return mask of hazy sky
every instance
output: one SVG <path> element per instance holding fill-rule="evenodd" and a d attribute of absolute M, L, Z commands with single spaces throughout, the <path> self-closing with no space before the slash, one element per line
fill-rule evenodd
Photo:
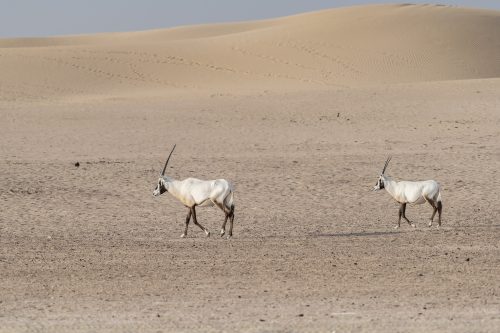
<path fill-rule="evenodd" d="M 419 3 L 428 3 L 433 1 L 394 1 L 382 0 L 376 1 L 366 0 L 362 1 L 352 0 L 236 0 L 79 0 L 0 0 L 0 37 L 20 37 L 57 35 L 140 30 L 170 27 L 181 25 L 249 20 L 269 18 L 328 8 L 371 3 L 402 3 L 406 2 Z M 500 10 L 500 0 L 485 1 L 481 0 L 434 0 L 438 3 L 470 7 L 479 7 Z"/>

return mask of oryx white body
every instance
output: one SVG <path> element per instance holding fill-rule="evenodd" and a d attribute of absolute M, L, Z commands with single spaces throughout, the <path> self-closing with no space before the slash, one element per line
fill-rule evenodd
<path fill-rule="evenodd" d="M 437 211 L 438 213 L 438 225 L 441 225 L 442 202 L 439 185 L 435 180 L 417 181 L 401 181 L 397 182 L 390 177 L 384 174 L 390 158 L 388 158 L 381 174 L 373 190 L 387 189 L 386 190 L 400 205 L 398 224 L 396 228 L 400 227 L 401 218 L 404 218 L 412 227 L 416 226 L 405 217 L 406 204 L 422 204 L 427 202 L 432 206 L 434 210 L 429 222 L 429 226 L 432 226 L 433 219 Z"/>
<path fill-rule="evenodd" d="M 225 219 L 220 234 L 222 237 L 225 233 L 225 228 L 228 218 L 230 221 L 230 226 L 228 234 L 228 238 L 232 236 L 233 223 L 234 219 L 234 202 L 233 187 L 230 182 L 224 179 L 210 180 L 202 180 L 194 178 L 189 178 L 182 180 L 176 180 L 170 177 L 164 175 L 168 161 L 174 149 L 172 149 L 153 194 L 155 197 L 167 191 L 189 209 L 186 219 L 184 232 L 180 237 L 186 237 L 189 223 L 192 216 L 194 224 L 198 226 L 209 236 L 210 232 L 200 224 L 197 220 L 195 207 L 218 206 L 225 214 Z"/>
<path fill-rule="evenodd" d="M 231 184 L 225 179 L 209 180 L 202 180 L 194 178 L 189 178 L 179 181 L 163 175 L 160 181 L 169 193 L 176 198 L 187 207 L 197 206 L 204 207 L 216 205 L 222 207 L 226 206 L 229 210 L 233 200 L 233 189 Z M 154 193 L 155 196 L 161 193 Z"/>
<path fill-rule="evenodd" d="M 439 184 L 435 180 L 417 181 L 403 181 L 397 182 L 388 176 L 384 176 L 384 186 L 387 192 L 399 203 L 420 204 L 426 203 L 430 200 L 437 201 L 441 200 Z"/>

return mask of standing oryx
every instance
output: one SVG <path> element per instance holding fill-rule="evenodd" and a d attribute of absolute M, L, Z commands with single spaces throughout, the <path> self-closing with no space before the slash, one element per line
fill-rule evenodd
<path fill-rule="evenodd" d="M 397 182 L 393 180 L 388 176 L 384 174 L 387 167 L 392 157 L 389 157 L 386 161 L 383 169 L 373 190 L 386 189 L 389 194 L 400 204 L 398 225 L 394 228 L 399 228 L 402 216 L 412 227 L 416 226 L 405 217 L 406 203 L 415 204 L 422 204 L 427 202 L 434 208 L 433 213 L 430 219 L 429 227 L 432 226 L 433 219 L 437 211 L 438 213 L 438 225 L 441 226 L 441 221 L 442 203 L 439 184 L 435 180 L 419 181 L 403 181 Z"/>
<path fill-rule="evenodd" d="M 225 233 L 225 226 L 229 217 L 230 225 L 228 235 L 229 239 L 232 235 L 234 215 L 233 187 L 227 180 L 221 179 L 205 181 L 194 178 L 190 178 L 180 181 L 176 180 L 164 175 L 169 160 L 176 146 L 175 144 L 168 157 L 153 194 L 155 197 L 167 191 L 187 207 L 189 208 L 185 223 L 185 229 L 181 237 L 186 237 L 189 223 L 192 216 L 194 224 L 201 228 L 205 232 L 207 237 L 210 236 L 210 232 L 200 224 L 197 220 L 195 207 L 198 206 L 202 207 L 215 205 L 225 212 L 225 219 L 220 234 L 222 237 Z"/>

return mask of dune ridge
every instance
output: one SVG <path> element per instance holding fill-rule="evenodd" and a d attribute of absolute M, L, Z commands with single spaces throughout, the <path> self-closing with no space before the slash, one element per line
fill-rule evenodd
<path fill-rule="evenodd" d="M 372 5 L 332 9 L 262 21 L 194 26 L 135 32 L 41 38 L 0 39 L 0 86 L 3 99 L 44 98 L 72 95 L 87 95 L 145 93 L 160 94 L 170 90 L 234 89 L 236 84 L 239 89 L 312 88 L 373 84 L 493 78 L 500 77 L 500 12 L 433 5 Z"/>

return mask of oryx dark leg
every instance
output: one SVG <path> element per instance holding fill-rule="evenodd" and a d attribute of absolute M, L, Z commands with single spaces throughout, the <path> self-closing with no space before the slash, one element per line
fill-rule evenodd
<path fill-rule="evenodd" d="M 440 201 L 437 202 L 438 219 L 438 226 L 441 226 L 441 220 L 442 206 L 442 202 Z"/>
<path fill-rule="evenodd" d="M 229 215 L 229 210 L 223 205 L 225 204 L 221 204 L 216 201 L 213 201 L 215 205 L 223 211 L 225 215 L 225 219 L 223 224 L 222 225 L 221 229 L 220 234 L 221 237 L 225 235 L 225 229 L 226 225 Z"/>
<path fill-rule="evenodd" d="M 195 207 L 194 205 L 191 209 L 193 219 L 193 223 L 203 230 L 205 233 L 208 238 L 210 236 L 210 232 L 200 224 L 199 224 L 197 220 Z"/>
<path fill-rule="evenodd" d="M 230 222 L 229 230 L 228 234 L 228 238 L 232 237 L 233 224 L 234 218 L 234 206 L 232 206 L 229 214 Z"/>
<path fill-rule="evenodd" d="M 435 203 L 433 202 L 435 201 L 428 200 L 429 204 L 433 207 L 433 212 L 431 218 L 430 217 L 429 227 L 431 227 L 433 222 L 433 218 L 434 218 L 436 213 L 438 209 Z"/>
<path fill-rule="evenodd" d="M 188 213 L 189 214 L 187 214 L 185 222 L 185 228 L 184 232 L 181 236 L 181 238 L 183 238 L 187 236 L 187 234 L 189 222 L 191 218 L 192 212 L 190 207 Z"/>
<path fill-rule="evenodd" d="M 403 205 L 405 204 L 401 204 L 399 209 L 398 216 L 398 225 L 394 228 L 399 228 L 400 226 L 401 218 L 403 214 Z"/>
<path fill-rule="evenodd" d="M 220 235 L 221 237 L 224 236 L 225 232 L 225 229 L 228 218 L 230 213 L 225 212 L 225 217 L 224 222 L 221 229 Z"/>
<path fill-rule="evenodd" d="M 403 203 L 402 206 L 402 215 L 403 219 L 405 219 L 410 226 L 415 227 L 415 223 L 414 225 L 405 215 L 406 205 L 406 203 Z"/>

